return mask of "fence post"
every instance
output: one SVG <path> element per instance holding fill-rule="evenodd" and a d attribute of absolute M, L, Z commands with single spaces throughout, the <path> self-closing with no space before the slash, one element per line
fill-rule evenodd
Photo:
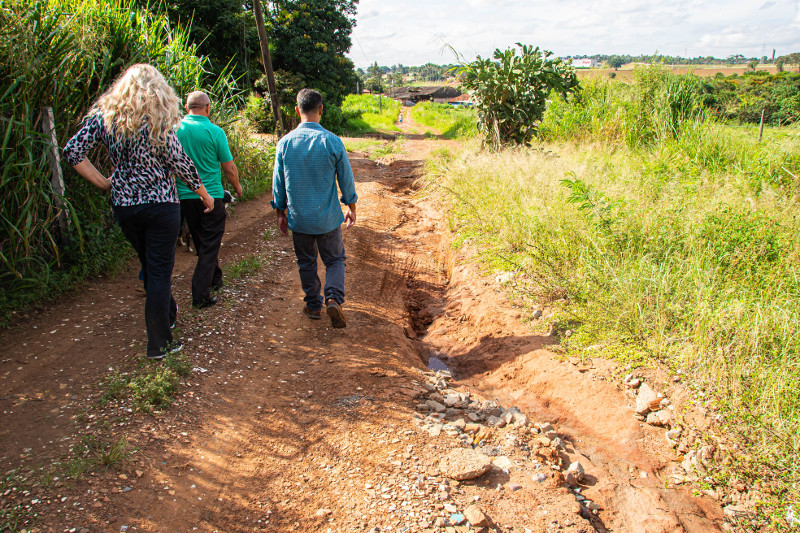
<path fill-rule="evenodd" d="M 47 156 L 51 171 L 51 180 L 53 191 L 57 194 L 56 203 L 59 209 L 58 219 L 63 245 L 68 246 L 70 242 L 70 224 L 66 206 L 63 197 L 65 192 L 65 188 L 60 160 L 59 148 L 55 128 L 53 109 L 48 106 L 42 107 L 42 125 L 43 131 L 49 140 L 47 152 Z"/>
<path fill-rule="evenodd" d="M 760 121 L 759 134 L 758 139 L 759 143 L 762 141 L 763 131 L 765 113 L 765 109 L 762 109 L 761 117 Z"/>

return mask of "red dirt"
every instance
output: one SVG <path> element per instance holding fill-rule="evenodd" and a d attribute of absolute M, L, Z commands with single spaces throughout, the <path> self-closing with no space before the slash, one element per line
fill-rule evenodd
<path fill-rule="evenodd" d="M 466 255 L 451 253 L 441 208 L 415 194 L 414 180 L 422 174 L 422 159 L 439 141 L 410 139 L 396 162 L 379 165 L 356 153 L 351 155 L 359 194 L 358 225 L 344 233 L 348 260 L 346 330 L 332 330 L 327 320 L 311 321 L 301 314 L 302 296 L 289 239 L 274 235 L 274 217 L 265 198 L 237 206 L 226 231 L 221 260 L 226 265 L 255 253 L 265 262 L 255 274 L 226 283 L 217 306 L 201 311 L 189 310 L 189 285 L 195 257 L 179 249 L 173 287 L 181 309 L 177 330 L 195 370 L 185 381 L 173 405 L 154 415 L 132 412 L 126 402 L 97 407 L 111 370 L 134 369 L 144 357 L 143 301 L 135 263 L 114 279 L 98 280 L 41 312 L 23 317 L 17 326 L 0 334 L 0 407 L 3 413 L 0 446 L 1 471 L 21 470 L 30 493 L 6 492 L 0 510 L 19 504 L 38 511 L 38 531 L 479 531 L 462 526 L 436 527 L 435 518 L 452 516 L 447 503 L 461 511 L 477 501 L 497 531 L 720 531 L 723 516 L 715 501 L 693 497 L 687 489 L 664 489 L 665 468 L 676 457 L 660 430 L 635 421 L 631 402 L 604 361 L 583 372 L 544 347 L 554 340 L 524 325 L 500 286 L 483 276 Z M 508 444 L 514 436 L 507 427 L 486 437 L 515 465 L 506 471 L 495 469 L 474 481 L 447 481 L 438 470 L 439 459 L 462 443 L 445 432 L 435 436 L 422 428 L 417 408 L 428 357 L 434 354 L 446 360 L 455 374 L 451 388 L 521 409 L 535 422 L 551 421 L 566 443 L 563 461 L 580 460 L 588 473 L 582 492 L 602 508 L 596 515 L 583 511 L 555 472 L 544 482 L 533 481 L 537 468 L 525 448 Z M 76 480 L 67 478 L 70 448 L 87 435 L 108 443 L 127 437 L 130 458 Z M 40 473 L 60 461 L 53 480 Z M 405 110 L 403 130 L 413 131 Z"/>

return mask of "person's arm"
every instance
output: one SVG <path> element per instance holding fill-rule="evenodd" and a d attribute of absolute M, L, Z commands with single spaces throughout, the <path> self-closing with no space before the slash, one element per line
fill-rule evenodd
<path fill-rule="evenodd" d="M 85 158 L 77 164 L 73 166 L 78 173 L 100 189 L 108 191 L 111 187 L 111 183 L 109 179 L 102 175 L 87 158 Z"/>
<path fill-rule="evenodd" d="M 99 115 L 94 115 L 85 121 L 81 129 L 68 141 L 63 150 L 65 158 L 75 169 L 80 175 L 97 187 L 103 190 L 110 190 L 111 187 L 110 180 L 97 170 L 95 166 L 86 158 L 86 154 L 100 141 L 102 129 L 102 117 Z"/>
<path fill-rule="evenodd" d="M 288 235 L 288 216 L 286 212 L 287 206 L 287 199 L 285 187 L 285 176 L 283 166 L 283 153 L 282 146 L 279 144 L 276 150 L 275 160 L 273 174 L 273 187 L 272 191 L 273 197 L 271 204 L 276 211 L 276 219 L 278 228 L 283 235 Z"/>
<path fill-rule="evenodd" d="M 232 159 L 227 162 L 221 163 L 222 170 L 225 175 L 227 180 L 231 183 L 234 189 L 236 197 L 240 197 L 243 191 L 239 181 L 239 177 L 238 170 Z"/>
<path fill-rule="evenodd" d="M 166 154 L 164 158 L 165 163 L 171 172 L 185 183 L 194 192 L 200 197 L 206 209 L 204 210 L 205 214 L 214 210 L 214 199 L 209 195 L 200 178 L 193 162 L 185 152 L 182 147 L 178 138 L 174 131 L 170 131 L 167 135 Z"/>
<path fill-rule="evenodd" d="M 346 150 L 340 140 L 341 145 L 336 164 L 337 181 L 342 195 L 340 201 L 348 206 L 348 210 L 345 216 L 346 228 L 351 228 L 356 222 L 356 209 L 357 195 L 355 189 L 354 178 L 352 170 Z"/>
<path fill-rule="evenodd" d="M 356 203 L 352 203 L 348 205 L 348 210 L 345 216 L 346 228 L 348 229 L 352 227 L 356 222 Z"/>

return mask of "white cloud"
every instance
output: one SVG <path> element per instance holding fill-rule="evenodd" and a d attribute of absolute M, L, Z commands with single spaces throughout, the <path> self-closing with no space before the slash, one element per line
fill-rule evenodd
<path fill-rule="evenodd" d="M 382 0 L 361 0 L 350 56 L 358 66 L 366 67 L 376 61 L 381 65 L 439 63 L 454 62 L 452 53 L 441 48 L 448 43 L 470 60 L 477 55 L 490 56 L 495 48 L 505 49 L 519 42 L 536 45 L 560 55 L 623 54 L 661 53 L 675 55 L 726 57 L 733 54 L 760 57 L 764 48 L 776 48 L 778 54 L 800 51 L 800 1 L 791 0 L 567 0 L 557 3 L 540 0 L 408 0 L 399 3 Z"/>

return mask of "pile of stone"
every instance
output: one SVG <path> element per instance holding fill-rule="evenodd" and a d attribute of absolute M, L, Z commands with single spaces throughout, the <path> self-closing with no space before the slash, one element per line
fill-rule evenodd
<path fill-rule="evenodd" d="M 423 373 L 424 380 L 419 386 L 415 418 L 420 427 L 434 437 L 452 437 L 458 444 L 440 460 L 439 470 L 442 475 L 458 482 L 478 478 L 494 468 L 507 472 L 516 464 L 508 457 L 519 454 L 534 473 L 532 477 L 535 482 L 549 483 L 553 486 L 567 486 L 572 490 L 579 505 L 576 509 L 584 517 L 597 513 L 601 508 L 598 504 L 587 499 L 581 494 L 585 471 L 580 462 L 570 462 L 565 452 L 571 447 L 549 422 L 534 422 L 516 406 L 506 408 L 493 401 L 474 398 L 470 392 L 451 388 L 452 375 L 448 370 Z M 469 516 L 478 517 L 479 508 L 454 514 L 448 524 L 446 520 L 437 526 L 453 525 L 463 516 L 470 525 L 478 526 Z M 512 491 L 522 487 L 511 482 L 504 487 Z"/>
<path fill-rule="evenodd" d="M 625 385 L 635 396 L 635 412 L 638 420 L 645 421 L 651 425 L 661 427 L 669 427 L 673 419 L 673 408 L 669 399 L 662 393 L 657 393 L 646 383 L 641 378 L 637 377 L 632 374 L 628 374 L 623 381 Z"/>

